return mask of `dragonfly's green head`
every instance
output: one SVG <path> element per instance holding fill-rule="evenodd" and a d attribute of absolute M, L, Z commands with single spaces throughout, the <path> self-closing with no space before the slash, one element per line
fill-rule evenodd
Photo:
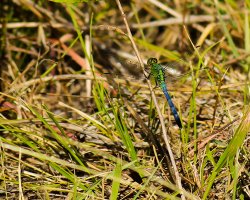
<path fill-rule="evenodd" d="M 147 62 L 147 65 L 151 66 L 150 65 L 158 63 L 158 60 L 155 58 L 149 58 Z"/>

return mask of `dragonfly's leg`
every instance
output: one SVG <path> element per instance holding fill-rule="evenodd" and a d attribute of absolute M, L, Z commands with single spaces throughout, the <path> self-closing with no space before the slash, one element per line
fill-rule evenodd
<path fill-rule="evenodd" d="M 158 83 L 157 78 L 155 78 L 155 83 L 157 88 L 159 86 Z"/>
<path fill-rule="evenodd" d="M 150 69 L 148 67 L 144 67 L 144 70 L 148 73 L 150 73 Z"/>
<path fill-rule="evenodd" d="M 154 89 L 158 88 L 159 86 L 157 79 L 155 77 L 155 85 Z"/>
<path fill-rule="evenodd" d="M 150 72 L 149 75 L 145 78 L 149 79 L 152 74 Z"/>

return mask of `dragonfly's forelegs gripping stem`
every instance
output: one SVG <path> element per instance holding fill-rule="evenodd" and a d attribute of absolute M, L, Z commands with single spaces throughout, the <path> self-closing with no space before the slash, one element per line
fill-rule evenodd
<path fill-rule="evenodd" d="M 145 77 L 148 79 L 149 79 L 152 74 L 151 71 L 148 76 Z"/>

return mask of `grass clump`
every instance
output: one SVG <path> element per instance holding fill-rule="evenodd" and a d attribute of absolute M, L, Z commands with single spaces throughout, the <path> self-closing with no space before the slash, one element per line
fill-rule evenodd
<path fill-rule="evenodd" d="M 131 2 L 107 1 L 16 1 L 2 1 L 0 65 L 0 101 L 1 185 L 1 198 L 60 199 L 232 199 L 248 199 L 250 195 L 249 184 L 249 58 L 249 4 L 235 1 L 206 1 L 197 3 L 192 1 L 163 3 L 159 1 L 135 1 Z M 149 57 L 155 57 L 172 68 L 166 70 L 166 84 L 181 117 L 183 128 L 178 129 L 162 91 L 146 78 L 150 72 L 145 64 Z"/>

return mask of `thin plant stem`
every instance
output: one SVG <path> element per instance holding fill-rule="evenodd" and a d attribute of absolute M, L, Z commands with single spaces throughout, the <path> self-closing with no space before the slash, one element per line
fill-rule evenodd
<path fill-rule="evenodd" d="M 182 190 L 182 188 L 181 179 L 177 168 L 172 150 L 168 139 L 165 125 L 164 121 L 163 116 L 159 107 L 158 104 L 156 97 L 153 91 L 153 88 L 150 81 L 147 79 L 146 79 L 154 102 L 158 113 L 162 128 L 164 142 L 165 142 L 170 158 L 175 175 L 175 179 L 179 189 Z M 127 31 L 128 32 L 128 36 L 130 40 L 132 45 L 140 64 L 140 66 L 145 76 L 145 73 L 146 75 L 143 62 L 139 52 L 135 43 L 127 21 L 126 16 L 121 5 L 119 0 L 116 0 L 116 2 L 122 15 Z M 185 196 L 184 196 L 181 191 L 181 196 L 182 200 L 185 200 Z"/>

